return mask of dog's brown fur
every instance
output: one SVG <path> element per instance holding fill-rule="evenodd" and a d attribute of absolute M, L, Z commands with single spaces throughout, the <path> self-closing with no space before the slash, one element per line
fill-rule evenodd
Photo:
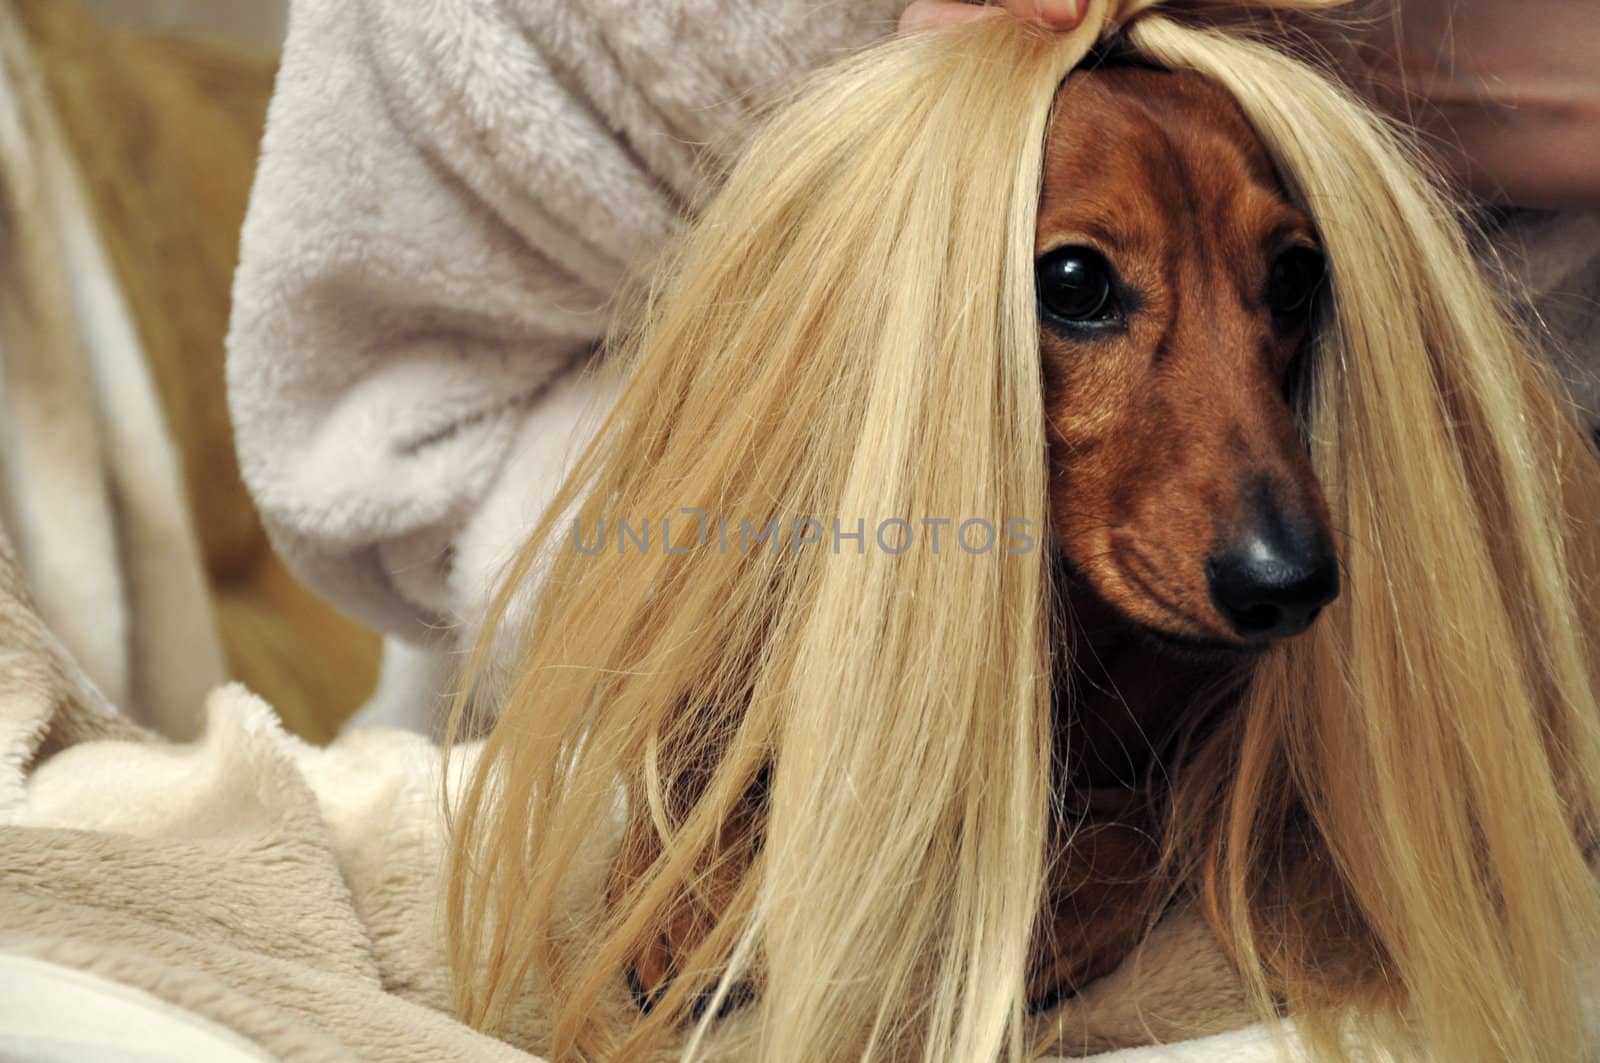
<path fill-rule="evenodd" d="M 1124 332 L 1077 344 L 1045 327 L 1042 337 L 1046 406 L 1052 450 L 1051 514 L 1057 544 L 1074 567 L 1123 615 L 1152 629 L 1187 638 L 1232 642 L 1235 636 L 1211 604 L 1204 574 L 1204 559 L 1244 521 L 1252 484 L 1264 481 L 1326 526 L 1328 512 L 1284 394 L 1288 374 L 1305 332 L 1276 330 L 1262 297 L 1272 256 L 1290 244 L 1316 245 L 1308 218 L 1287 202 L 1263 149 L 1230 96 L 1196 75 L 1122 67 L 1072 79 L 1060 96 L 1048 147 L 1036 245 L 1039 253 L 1070 243 L 1100 249 L 1140 301 Z"/>
<path fill-rule="evenodd" d="M 1149 633 L 1226 648 L 1240 642 L 1212 602 L 1205 575 L 1207 558 L 1247 520 L 1251 494 L 1262 483 L 1324 529 L 1329 515 L 1285 391 L 1306 330 L 1276 325 L 1263 297 L 1272 256 L 1291 244 L 1316 246 L 1309 219 L 1287 201 L 1263 148 L 1230 96 L 1198 75 L 1116 66 L 1071 79 L 1060 94 L 1047 148 L 1035 252 L 1079 244 L 1100 250 L 1138 300 L 1124 331 L 1082 341 L 1044 327 L 1041 341 L 1051 460 L 1050 508 L 1055 545 L 1064 560 L 1073 675 L 1058 677 L 1058 761 L 1071 766 L 1058 785 L 1060 806 L 1050 896 L 1030 991 L 1039 1001 L 1111 971 L 1146 931 L 1168 892 L 1152 878 L 1159 861 L 1162 758 L 1180 724 L 1242 674 L 1237 660 L 1170 651 L 1151 642 Z"/>
<path fill-rule="evenodd" d="M 1059 95 L 1048 143 L 1036 245 L 1038 255 L 1069 244 L 1095 248 L 1113 265 L 1132 300 L 1125 328 L 1085 339 L 1044 327 L 1042 351 L 1051 463 L 1050 513 L 1065 603 L 1062 629 L 1071 669 L 1058 676 L 1058 779 L 1050 883 L 1028 990 L 1036 1006 L 1058 999 L 1113 969 L 1148 931 L 1173 890 L 1158 880 L 1164 757 L 1185 720 L 1238 688 L 1249 648 L 1211 604 L 1206 559 L 1247 520 L 1252 493 L 1265 489 L 1307 521 L 1325 529 L 1328 514 L 1286 393 L 1306 329 L 1275 323 L 1264 299 L 1269 263 L 1284 246 L 1316 244 L 1308 218 L 1288 202 L 1263 149 L 1230 96 L 1196 75 L 1117 66 L 1074 75 Z M 631 972 L 642 1003 L 648 1004 L 711 926 L 744 869 L 706 867 L 700 896 L 679 906 Z M 630 827 L 613 881 L 612 898 L 660 853 L 642 817 Z M 729 829 L 760 830 L 755 814 Z"/>

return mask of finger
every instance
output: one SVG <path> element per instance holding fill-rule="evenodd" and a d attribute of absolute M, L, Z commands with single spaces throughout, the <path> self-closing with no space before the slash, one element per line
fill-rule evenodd
<path fill-rule="evenodd" d="M 1001 8 L 966 3 L 961 0 L 915 0 L 903 11 L 899 24 L 899 32 L 906 33 L 937 29 L 966 23 L 978 18 L 993 16 L 1002 12 Z"/>
<path fill-rule="evenodd" d="M 1013 15 L 1049 29 L 1069 30 L 1078 26 L 1084 18 L 1087 5 L 1085 0 L 1004 0 L 1004 5 Z"/>

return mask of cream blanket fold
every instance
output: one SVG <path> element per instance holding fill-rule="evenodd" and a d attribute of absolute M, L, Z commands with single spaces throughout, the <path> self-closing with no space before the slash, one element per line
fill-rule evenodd
<path fill-rule="evenodd" d="M 88 1042 L 101 990 L 108 983 L 132 992 L 134 1014 L 176 1014 L 190 1027 L 218 1028 L 270 1058 L 298 1060 L 531 1060 L 531 1056 L 476 1033 L 445 1015 L 448 979 L 437 949 L 435 901 L 441 855 L 437 750 L 419 737 L 396 732 L 353 736 L 333 749 L 316 750 L 285 734 L 271 709 L 237 685 L 219 688 L 207 699 L 205 736 L 190 745 L 170 745 L 118 716 L 95 693 L 19 594 L 20 575 L 6 543 L 0 558 L 0 987 L 0 1058 L 105 1059 L 105 1045 Z M 118 1058 L 178 1058 L 170 1029 L 156 1028 L 156 1044 L 117 1043 Z M 41 978 L 64 967 L 91 977 L 65 982 L 61 997 L 37 991 Z M 47 1013 L 30 1016 L 7 1010 L 24 1000 Z"/>

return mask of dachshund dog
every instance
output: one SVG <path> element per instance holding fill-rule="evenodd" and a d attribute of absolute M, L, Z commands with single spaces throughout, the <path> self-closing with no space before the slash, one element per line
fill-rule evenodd
<path fill-rule="evenodd" d="M 1196 74 L 1106 65 L 1070 80 L 1058 97 L 1047 150 L 1036 240 L 1037 284 L 1050 463 L 1050 510 L 1071 672 L 1057 676 L 1057 818 L 1048 910 L 1041 926 L 1029 996 L 1041 1007 L 1113 968 L 1147 930 L 1165 894 L 1153 877 L 1160 857 L 1160 785 L 1180 729 L 1241 684 L 1251 655 L 1306 629 L 1340 589 L 1328 513 L 1293 407 L 1295 374 L 1308 334 L 1324 268 L 1309 219 L 1286 199 L 1269 158 L 1231 97 Z"/>
<path fill-rule="evenodd" d="M 1056 678 L 1057 748 L 1050 884 L 1028 982 L 1031 1006 L 1044 1008 L 1113 969 L 1148 931 L 1174 889 L 1160 881 L 1162 782 L 1185 724 L 1238 694 L 1254 654 L 1307 628 L 1339 591 L 1339 573 L 1323 494 L 1313 472 L 1293 404 L 1296 365 L 1307 342 L 1323 269 L 1316 233 L 1285 195 L 1268 156 L 1230 96 L 1198 75 L 1116 63 L 1083 70 L 1061 89 L 1049 133 L 1036 241 L 1036 274 L 1050 466 L 1049 502 L 1061 611 L 1062 666 Z M 707 868 L 697 901 L 682 906 L 629 972 L 635 997 L 647 1009 L 712 922 L 720 876 L 735 884 L 742 867 Z M 751 792 L 752 815 L 727 824 L 727 831 L 759 830 L 761 793 Z M 648 839 L 634 837 L 622 851 L 653 860 Z M 613 892 L 628 880 L 624 860 L 615 873 Z"/>

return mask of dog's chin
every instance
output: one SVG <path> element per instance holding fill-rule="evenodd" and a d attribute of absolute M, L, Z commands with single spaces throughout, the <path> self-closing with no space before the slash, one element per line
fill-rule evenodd
<path fill-rule="evenodd" d="M 1248 660 L 1264 653 L 1273 645 L 1272 640 L 1240 641 L 1202 637 L 1147 624 L 1128 618 L 1130 624 L 1138 636 L 1150 644 L 1153 649 L 1188 660 L 1207 662 Z"/>

